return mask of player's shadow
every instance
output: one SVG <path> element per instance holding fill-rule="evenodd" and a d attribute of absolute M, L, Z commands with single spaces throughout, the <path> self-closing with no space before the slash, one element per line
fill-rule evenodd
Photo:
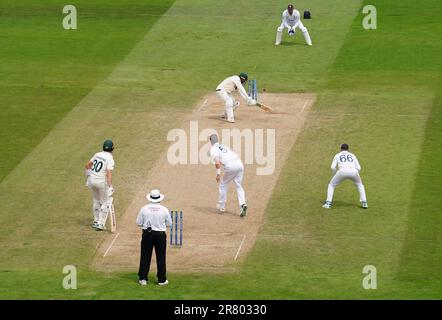
<path fill-rule="evenodd" d="M 230 212 L 228 209 L 226 212 L 220 213 L 219 210 L 215 207 L 208 207 L 192 206 L 193 209 L 199 212 L 201 212 L 205 214 L 209 214 L 211 215 L 213 214 L 231 216 L 239 216 L 239 214 L 238 213 Z"/>
<path fill-rule="evenodd" d="M 303 46 L 303 45 L 307 46 L 308 45 L 299 42 L 295 42 L 291 41 L 289 42 L 281 42 L 280 46 Z"/>
<path fill-rule="evenodd" d="M 92 226 L 93 219 L 91 218 L 80 218 L 82 219 L 77 219 L 77 224 L 84 226 Z"/>
<path fill-rule="evenodd" d="M 345 207 L 353 207 L 357 208 L 359 206 L 355 203 L 353 202 L 349 203 L 351 202 L 339 201 L 339 200 L 337 201 L 333 201 L 332 207 L 334 208 Z"/>

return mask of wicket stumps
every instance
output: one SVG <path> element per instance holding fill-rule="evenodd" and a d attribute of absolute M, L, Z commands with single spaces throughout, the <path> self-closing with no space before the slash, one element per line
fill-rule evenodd
<path fill-rule="evenodd" d="M 258 100 L 258 95 L 257 80 L 255 79 L 253 79 L 248 81 L 248 93 L 251 98 L 255 100 Z"/>
<path fill-rule="evenodd" d="M 173 246 L 180 247 L 182 246 L 183 238 L 183 212 L 181 211 L 172 211 L 170 212 L 172 223 L 170 226 L 170 245 Z M 178 240 L 178 235 L 179 237 L 179 243 Z"/>

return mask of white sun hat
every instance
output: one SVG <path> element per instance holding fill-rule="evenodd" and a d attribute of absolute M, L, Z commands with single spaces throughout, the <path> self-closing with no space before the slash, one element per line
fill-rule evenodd
<path fill-rule="evenodd" d="M 148 200 L 153 203 L 157 203 L 162 201 L 163 200 L 165 196 L 159 192 L 161 191 L 157 189 L 152 189 L 150 193 L 146 195 L 147 200 Z"/>

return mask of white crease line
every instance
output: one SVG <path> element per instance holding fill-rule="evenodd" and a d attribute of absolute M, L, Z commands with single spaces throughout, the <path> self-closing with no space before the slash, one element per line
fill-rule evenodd
<path fill-rule="evenodd" d="M 308 100 L 306 100 L 302 108 L 301 113 L 305 111 L 304 110 L 306 107 L 308 103 Z"/>
<path fill-rule="evenodd" d="M 117 233 L 117 235 L 116 235 L 106 251 L 103 256 L 104 257 L 106 256 L 112 247 L 116 240 L 120 234 L 121 233 Z"/>
<path fill-rule="evenodd" d="M 208 101 L 208 99 L 206 99 L 203 103 L 198 109 L 198 112 L 200 112 L 206 105 Z"/>
<path fill-rule="evenodd" d="M 244 235 L 240 245 L 234 259 L 234 261 L 236 261 L 242 247 L 246 238 L 246 235 Z"/>

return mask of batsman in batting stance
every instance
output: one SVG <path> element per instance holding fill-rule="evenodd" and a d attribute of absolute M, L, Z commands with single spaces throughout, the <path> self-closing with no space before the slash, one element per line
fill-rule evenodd
<path fill-rule="evenodd" d="M 367 209 L 368 207 L 366 196 L 365 189 L 359 174 L 361 167 L 357 158 L 354 154 L 349 152 L 349 148 L 348 144 L 341 144 L 341 152 L 335 155 L 332 162 L 331 168 L 335 174 L 331 180 L 328 186 L 327 195 L 327 199 L 322 208 L 330 209 L 332 205 L 332 202 L 335 188 L 343 181 L 347 179 L 353 181 L 359 192 L 360 197 L 360 201 L 363 209 Z M 336 167 L 338 167 L 338 171 L 336 173 Z"/>
<path fill-rule="evenodd" d="M 240 103 L 234 99 L 232 93 L 238 91 L 248 105 L 254 106 L 258 102 L 250 97 L 249 97 L 243 85 L 248 79 L 248 75 L 245 73 L 240 73 L 239 76 L 235 75 L 227 78 L 218 85 L 216 89 L 218 95 L 225 105 L 225 110 L 221 117 L 228 122 L 233 123 L 235 122 L 234 117 L 234 110 L 239 107 Z"/>
<path fill-rule="evenodd" d="M 114 144 L 110 139 L 103 142 L 103 151 L 97 153 L 86 163 L 87 187 L 92 191 L 93 201 L 93 211 L 94 221 L 92 227 L 98 230 L 104 230 L 107 218 L 112 204 L 110 200 L 113 194 L 112 179 L 112 173 L 115 165 L 113 157 Z"/>
<path fill-rule="evenodd" d="M 227 147 L 218 142 L 218 137 L 216 134 L 212 134 L 209 139 L 212 146 L 210 150 L 211 160 L 215 163 L 216 171 L 216 180 L 219 184 L 219 195 L 217 209 L 222 213 L 226 211 L 225 206 L 226 206 L 228 187 L 230 182 L 233 181 L 235 185 L 240 209 L 240 216 L 245 218 L 247 211 L 247 206 L 245 198 L 245 193 L 242 186 L 242 182 L 244 173 L 244 166 L 241 160 L 236 153 L 235 153 Z M 225 171 L 221 179 L 221 177 L 221 165 Z"/>
<path fill-rule="evenodd" d="M 282 21 L 281 25 L 277 29 L 276 40 L 275 45 L 280 45 L 282 39 L 282 35 L 285 28 L 288 28 L 288 36 L 295 36 L 295 28 L 299 28 L 302 33 L 307 44 L 310 46 L 313 45 L 307 29 L 303 24 L 300 18 L 300 14 L 298 10 L 295 10 L 293 5 L 289 4 L 286 10 L 283 11 L 282 16 Z"/>

